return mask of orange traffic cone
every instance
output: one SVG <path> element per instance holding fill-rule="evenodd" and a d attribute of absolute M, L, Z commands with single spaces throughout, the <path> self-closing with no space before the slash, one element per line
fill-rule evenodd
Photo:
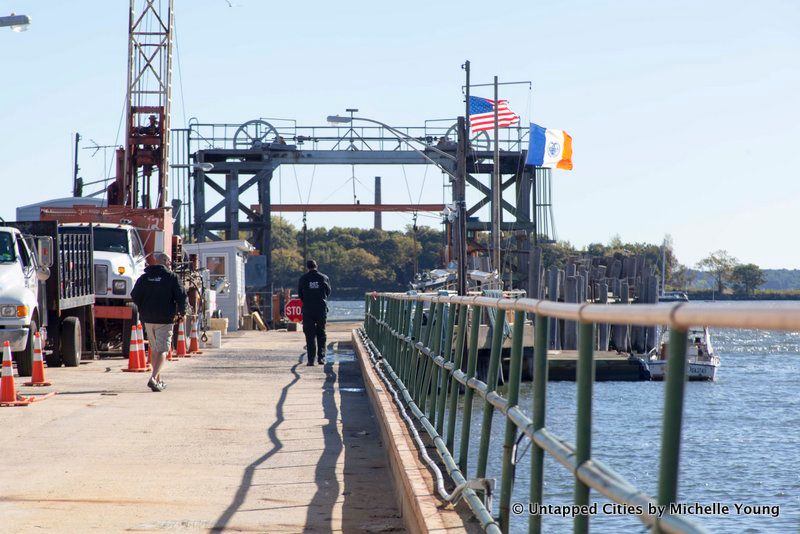
<path fill-rule="evenodd" d="M 43 358 L 42 353 L 42 344 L 40 334 L 37 330 L 34 336 L 34 348 L 33 367 L 31 381 L 23 384 L 26 386 L 48 386 L 53 385 L 45 380 L 45 375 Z"/>
<path fill-rule="evenodd" d="M 3 351 L 2 370 L 0 374 L 0 406 L 27 406 L 31 402 L 29 399 L 19 400 L 16 392 L 13 374 L 11 350 L 9 342 L 5 341 L 3 345 Z"/>
<path fill-rule="evenodd" d="M 196 317 L 192 323 L 192 327 L 190 335 L 189 353 L 198 354 L 203 354 L 199 349 L 199 342 L 197 332 L 197 327 L 198 321 Z"/>
<path fill-rule="evenodd" d="M 178 327 L 178 333 L 176 345 L 176 354 L 175 356 L 179 358 L 184 357 L 188 357 L 186 349 L 186 341 L 184 331 L 184 320 L 180 319 Z"/>
<path fill-rule="evenodd" d="M 148 370 L 146 366 L 141 365 L 140 355 L 139 354 L 138 331 L 136 325 L 131 325 L 131 334 L 129 352 L 129 367 L 121 370 L 125 372 L 147 372 Z"/>
<path fill-rule="evenodd" d="M 141 323 L 137 323 L 137 351 L 139 366 L 149 370 L 147 359 L 144 346 L 145 344 L 143 328 Z"/>

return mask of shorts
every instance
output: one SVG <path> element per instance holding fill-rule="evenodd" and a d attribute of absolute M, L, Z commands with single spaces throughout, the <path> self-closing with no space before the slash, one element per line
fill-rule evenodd
<path fill-rule="evenodd" d="M 171 348 L 174 324 L 172 323 L 167 324 L 145 323 L 145 327 L 150 347 L 153 353 L 165 353 L 169 352 Z"/>

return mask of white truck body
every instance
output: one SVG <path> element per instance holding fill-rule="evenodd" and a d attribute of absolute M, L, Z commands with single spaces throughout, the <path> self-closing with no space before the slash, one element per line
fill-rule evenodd
<path fill-rule="evenodd" d="M 0 345 L 8 340 L 12 351 L 23 351 L 27 345 L 32 317 L 39 312 L 39 283 L 38 273 L 41 268 L 35 252 L 31 249 L 32 244 L 25 240 L 17 228 L 0 226 Z"/>

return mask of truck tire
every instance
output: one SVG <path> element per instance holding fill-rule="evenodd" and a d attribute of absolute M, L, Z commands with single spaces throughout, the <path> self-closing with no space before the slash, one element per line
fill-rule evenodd
<path fill-rule="evenodd" d="M 61 358 L 66 367 L 76 367 L 80 365 L 82 353 L 82 335 L 80 322 L 77 317 L 66 317 L 62 323 L 61 328 Z"/>
<path fill-rule="evenodd" d="M 126 360 L 129 356 L 129 352 L 131 336 L 131 326 L 136 325 L 139 321 L 138 307 L 133 303 L 126 304 L 131 308 L 131 320 L 123 320 L 122 325 L 122 345 L 121 349 L 122 355 Z"/>
<path fill-rule="evenodd" d="M 34 335 L 38 330 L 38 326 L 34 317 L 31 321 L 27 343 L 24 350 L 13 353 L 13 358 L 16 362 L 19 376 L 23 377 L 32 376 L 33 361 L 33 352 Z"/>

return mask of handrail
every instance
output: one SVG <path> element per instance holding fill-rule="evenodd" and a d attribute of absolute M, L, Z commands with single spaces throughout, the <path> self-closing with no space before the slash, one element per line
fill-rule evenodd
<path fill-rule="evenodd" d="M 487 509 L 480 499 L 472 497 L 466 501 L 485 528 L 509 532 L 517 440 L 525 436 L 531 443 L 531 475 L 530 504 L 543 504 L 543 454 L 548 453 L 573 474 L 575 481 L 575 506 L 587 506 L 590 489 L 617 503 L 628 505 L 627 510 L 657 532 L 684 533 L 708 532 L 687 518 L 669 513 L 669 505 L 677 501 L 677 480 L 686 371 L 687 330 L 694 326 L 705 326 L 800 331 L 800 304 L 790 303 L 762 307 L 749 304 L 717 305 L 689 303 L 646 305 L 571 304 L 523 298 L 517 299 L 435 294 L 375 293 L 367 295 L 363 331 L 370 350 L 392 379 L 431 438 L 450 475 L 459 483 L 470 480 L 467 464 L 473 394 L 485 403 L 474 479 L 485 480 L 493 410 L 505 415 L 506 426 L 503 450 L 499 524 L 487 520 Z M 594 327 L 599 324 L 667 325 L 670 329 L 669 356 L 667 365 L 658 498 L 653 498 L 636 489 L 630 482 L 591 456 L 592 385 L 594 381 Z M 576 447 L 550 432 L 545 425 L 548 332 L 550 318 L 578 321 L 579 338 L 577 385 L 578 397 L 577 443 Z M 502 347 L 505 313 L 499 314 L 493 332 L 486 382 L 476 376 L 478 329 L 484 308 L 514 311 L 508 395 L 506 399 L 495 391 Z M 532 418 L 519 408 L 518 401 L 525 313 L 535 314 Z M 458 462 L 454 464 L 458 398 L 464 387 Z M 574 516 L 574 532 L 588 532 L 590 516 L 579 514 Z M 541 532 L 541 515 L 530 514 L 529 532 Z M 425 302 L 430 304 L 427 327 L 422 326 Z M 666 507 L 665 513 L 655 513 L 658 506 Z"/>
<path fill-rule="evenodd" d="M 411 295 L 404 293 L 383 293 L 374 295 L 393 299 L 480 306 L 545 315 L 549 317 L 574 321 L 652 326 L 664 325 L 684 329 L 694 326 L 705 326 L 722 328 L 761 329 L 795 331 L 800 330 L 800 305 L 792 302 L 770 303 L 769 307 L 755 306 L 750 304 L 726 303 L 724 307 L 716 304 L 702 303 L 650 304 L 621 305 L 615 304 L 576 304 L 524 298 L 519 299 L 427 294 Z"/>

